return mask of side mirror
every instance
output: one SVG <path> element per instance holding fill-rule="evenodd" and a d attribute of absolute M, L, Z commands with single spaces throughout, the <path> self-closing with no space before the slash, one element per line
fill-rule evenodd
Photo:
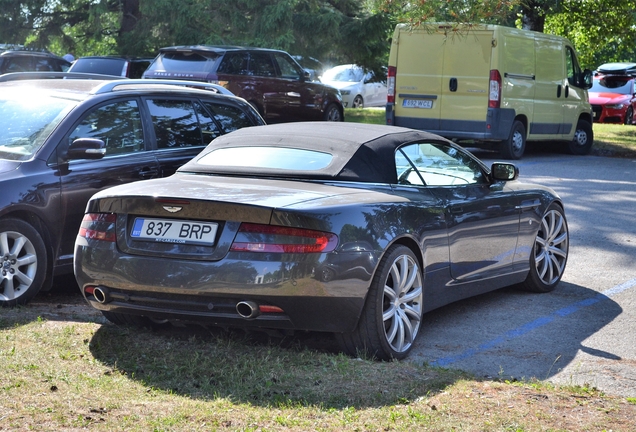
<path fill-rule="evenodd" d="M 102 140 L 93 138 L 78 138 L 71 143 L 68 149 L 67 155 L 68 159 L 102 159 L 106 153 L 106 149 L 105 144 Z"/>
<path fill-rule="evenodd" d="M 588 89 L 592 87 L 593 85 L 593 73 L 590 69 L 585 69 L 582 73 L 580 86 L 583 88 Z"/>
<path fill-rule="evenodd" d="M 509 163 L 496 162 L 492 164 L 491 171 L 492 178 L 495 180 L 504 181 L 509 181 L 516 180 L 519 176 L 519 170 L 517 166 L 513 164 Z"/>

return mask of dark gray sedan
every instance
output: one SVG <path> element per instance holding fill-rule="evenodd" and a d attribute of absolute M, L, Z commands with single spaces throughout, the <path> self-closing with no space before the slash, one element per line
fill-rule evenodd
<path fill-rule="evenodd" d="M 515 165 L 496 162 L 490 169 L 465 150 L 439 136 L 398 127 L 344 123 L 293 123 L 242 129 L 214 140 L 204 151 L 170 177 L 115 187 L 95 194 L 89 203 L 75 246 L 75 274 L 85 299 L 114 323 L 139 325 L 180 321 L 268 329 L 334 332 L 344 352 L 354 355 L 362 351 L 381 359 L 404 358 L 419 333 L 422 313 L 451 302 L 513 284 L 538 293 L 552 291 L 562 278 L 568 255 L 568 230 L 562 202 L 550 188 L 520 183 Z"/>

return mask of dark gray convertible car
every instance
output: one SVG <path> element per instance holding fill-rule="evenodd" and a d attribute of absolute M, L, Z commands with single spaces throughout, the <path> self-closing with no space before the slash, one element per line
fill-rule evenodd
<path fill-rule="evenodd" d="M 562 202 L 551 189 L 519 182 L 515 165 L 495 162 L 490 168 L 455 144 L 436 135 L 397 127 L 346 123 L 293 123 L 242 129 L 214 140 L 205 150 L 170 177 L 119 186 L 97 193 L 90 201 L 75 246 L 75 274 L 85 299 L 114 323 L 139 325 L 180 321 L 268 329 L 334 332 L 344 351 L 354 355 L 362 351 L 381 359 L 404 358 L 419 333 L 422 313 L 451 302 L 513 284 L 538 293 L 552 291 L 563 275 L 568 253 L 568 230 Z"/>

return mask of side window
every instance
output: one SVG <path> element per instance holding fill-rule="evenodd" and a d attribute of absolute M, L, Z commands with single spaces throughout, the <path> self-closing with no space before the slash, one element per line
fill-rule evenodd
<path fill-rule="evenodd" d="M 274 57 L 279 67 L 281 74 L 281 78 L 292 79 L 300 80 L 300 73 L 291 58 L 281 53 L 274 53 Z"/>
<path fill-rule="evenodd" d="M 221 104 L 217 104 L 206 102 L 205 104 L 208 109 L 213 113 L 216 120 L 221 126 L 223 133 L 228 133 L 244 127 L 252 126 L 253 124 L 247 115 L 238 107 Z"/>
<path fill-rule="evenodd" d="M 271 57 L 268 53 L 262 52 L 251 52 L 250 57 L 249 68 L 250 74 L 257 76 L 270 77 L 276 77 L 276 71 Z"/>
<path fill-rule="evenodd" d="M 44 58 L 36 58 L 34 59 L 35 63 L 34 70 L 37 71 L 60 71 L 60 69 L 52 62 L 54 61 Z"/>
<path fill-rule="evenodd" d="M 195 107 L 191 101 L 160 99 L 152 99 L 147 101 L 149 110 L 151 115 L 157 141 L 157 148 L 162 149 L 195 146 L 202 146 L 208 143 L 211 139 L 204 139 L 202 135 L 202 129 L 199 123 Z"/>
<path fill-rule="evenodd" d="M 202 135 L 204 145 L 206 145 L 217 137 L 221 135 L 221 132 L 217 124 L 205 108 L 204 106 L 197 102 L 194 102 L 193 104 L 198 117 Z"/>
<path fill-rule="evenodd" d="M 582 85 L 579 81 L 579 77 L 581 77 L 581 70 L 578 64 L 575 53 L 570 47 L 566 47 L 566 61 L 567 75 L 569 84 L 573 86 L 582 87 Z"/>
<path fill-rule="evenodd" d="M 27 56 L 16 56 L 18 57 L 9 58 L 5 60 L 8 63 L 5 68 L 4 73 L 16 72 L 29 71 L 33 70 L 32 62 L 31 57 Z"/>
<path fill-rule="evenodd" d="M 69 143 L 78 138 L 92 138 L 101 139 L 106 144 L 106 156 L 144 151 L 144 144 L 141 117 L 137 102 L 133 100 L 121 101 L 102 106 L 90 112 L 73 131 L 70 135 Z"/>
<path fill-rule="evenodd" d="M 249 75 L 248 66 L 248 56 L 247 52 L 231 52 L 225 54 L 222 61 L 218 68 L 217 72 L 223 74 L 245 75 Z"/>
<path fill-rule="evenodd" d="M 479 164 L 465 153 L 449 145 L 438 143 L 417 143 L 401 147 L 396 153 L 396 161 L 398 184 L 407 185 L 430 186 L 451 186 L 486 183 L 486 179 Z"/>

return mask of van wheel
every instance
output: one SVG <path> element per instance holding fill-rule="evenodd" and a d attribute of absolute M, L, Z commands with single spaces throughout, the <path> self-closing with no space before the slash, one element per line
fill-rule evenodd
<path fill-rule="evenodd" d="M 500 151 L 501 156 L 506 159 L 520 159 L 524 154 L 526 143 L 526 131 L 522 121 L 515 120 L 511 129 L 510 135 L 508 139 L 501 142 Z"/>
<path fill-rule="evenodd" d="M 593 134 L 592 125 L 588 122 L 584 120 L 579 120 L 576 129 L 573 139 L 566 144 L 566 152 L 575 155 L 586 155 L 590 153 L 593 143 Z"/>
<path fill-rule="evenodd" d="M 47 251 L 44 241 L 38 231 L 28 223 L 17 219 L 7 219 L 0 222 L 0 306 L 9 306 L 24 305 L 36 295 L 44 287 L 47 274 Z"/>

